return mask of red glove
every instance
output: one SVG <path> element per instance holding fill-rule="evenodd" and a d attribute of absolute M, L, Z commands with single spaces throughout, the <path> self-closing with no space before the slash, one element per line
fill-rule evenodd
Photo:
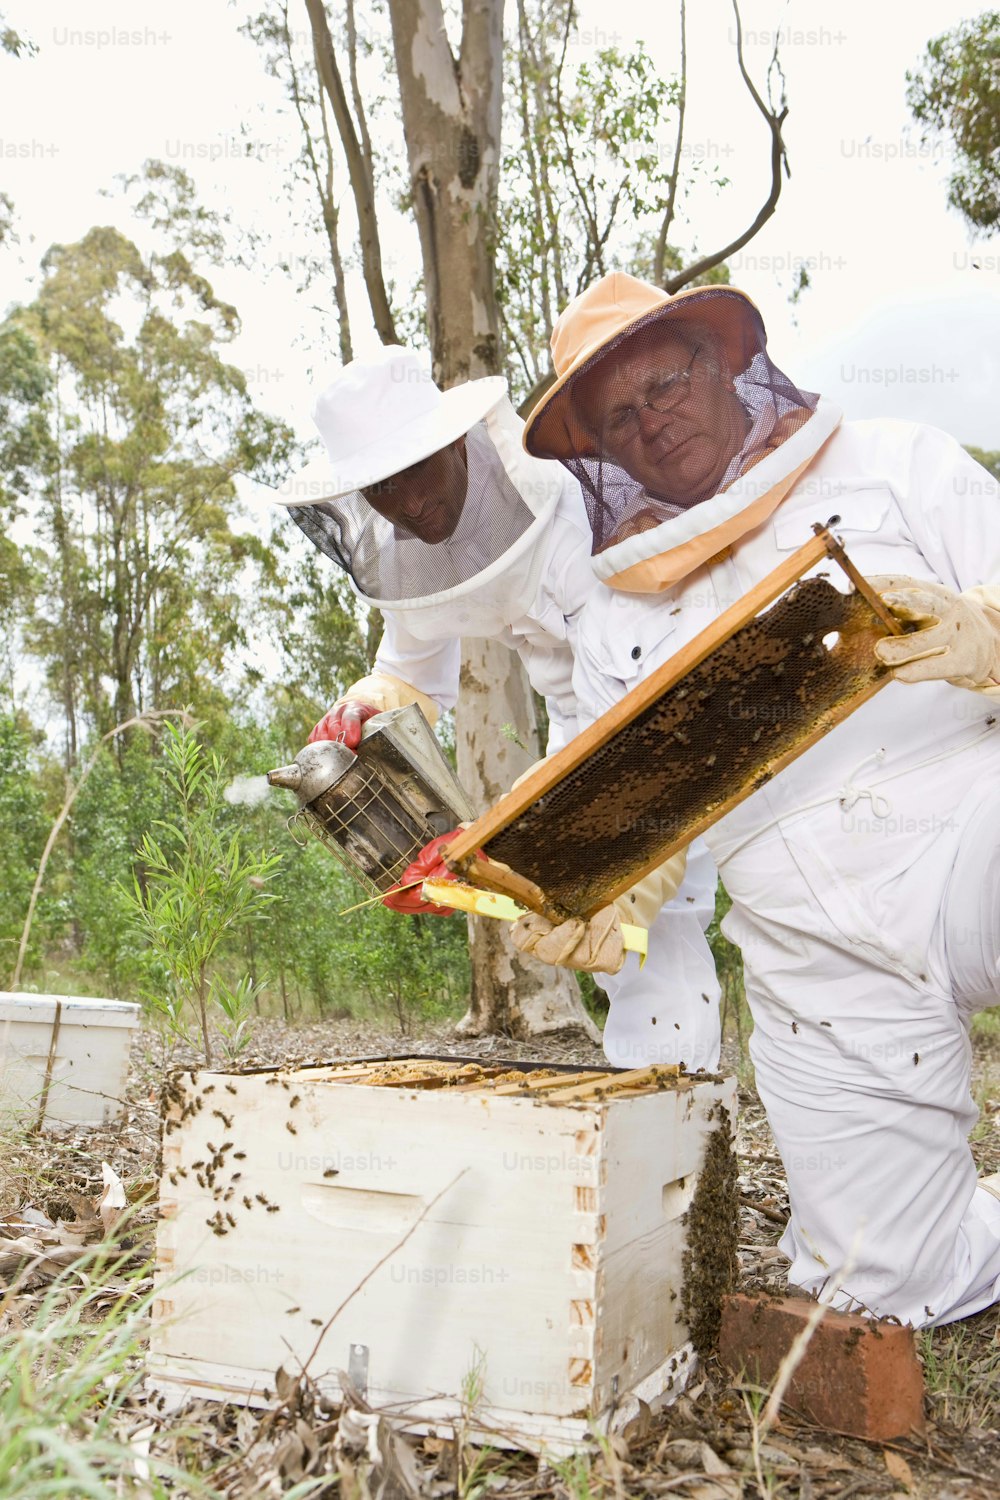
<path fill-rule="evenodd" d="M 423 848 L 415 860 L 406 868 L 401 879 L 391 892 L 383 898 L 383 905 L 399 913 L 412 915 L 421 914 L 447 916 L 457 913 L 454 908 L 438 905 L 423 898 L 417 885 L 408 890 L 399 890 L 400 886 L 428 879 L 457 879 L 448 869 L 439 855 L 442 846 L 455 839 L 460 830 L 456 829 L 434 839 Z"/>
<path fill-rule="evenodd" d="M 327 740 L 342 743 L 347 748 L 356 753 L 360 744 L 362 725 L 382 710 L 359 701 L 345 699 L 335 703 L 315 726 L 309 735 L 307 743 Z"/>

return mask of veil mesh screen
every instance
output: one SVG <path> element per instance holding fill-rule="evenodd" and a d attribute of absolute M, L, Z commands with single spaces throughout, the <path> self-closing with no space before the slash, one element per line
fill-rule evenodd
<path fill-rule="evenodd" d="M 435 543 L 425 542 L 374 509 L 359 490 L 335 500 L 304 506 L 289 506 L 289 516 L 317 548 L 351 576 L 365 599 L 396 602 L 420 601 L 468 582 L 498 561 L 532 525 L 534 514 L 509 478 L 483 424 L 479 423 L 466 434 L 467 489 L 456 529 L 449 539 Z M 436 497 L 428 491 L 425 502 L 432 507 Z"/>

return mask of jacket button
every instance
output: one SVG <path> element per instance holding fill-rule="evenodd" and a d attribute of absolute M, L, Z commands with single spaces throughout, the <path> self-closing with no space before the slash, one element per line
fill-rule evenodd
<path fill-rule="evenodd" d="M 633 660 L 638 660 L 641 656 L 642 653 L 640 645 L 635 645 L 631 651 L 631 656 Z"/>

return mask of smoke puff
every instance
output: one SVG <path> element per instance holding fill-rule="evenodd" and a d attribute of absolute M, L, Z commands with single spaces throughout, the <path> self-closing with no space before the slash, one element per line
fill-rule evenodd
<path fill-rule="evenodd" d="M 269 784 L 265 775 L 257 776 L 237 776 L 225 790 L 224 795 L 226 801 L 231 804 L 256 807 L 264 800 L 270 789 Z"/>

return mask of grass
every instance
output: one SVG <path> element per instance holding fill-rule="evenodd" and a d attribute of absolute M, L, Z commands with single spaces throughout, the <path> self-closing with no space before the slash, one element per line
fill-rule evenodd
<path fill-rule="evenodd" d="M 595 1472 L 591 1456 L 585 1452 L 575 1452 L 562 1459 L 548 1461 L 548 1466 L 556 1476 L 559 1487 L 557 1493 L 562 1492 L 571 1500 L 600 1500 L 607 1490 L 604 1478 Z"/>
<path fill-rule="evenodd" d="M 975 1317 L 918 1333 L 918 1348 L 923 1364 L 926 1387 L 934 1418 L 964 1432 L 972 1428 L 995 1426 L 997 1418 L 997 1395 L 1000 1385 L 1000 1311 L 994 1306 Z"/>
<path fill-rule="evenodd" d="M 152 1290 L 139 1291 L 139 1283 L 148 1280 L 148 1266 L 128 1267 L 119 1259 L 98 1251 L 85 1252 L 48 1287 L 38 1304 L 28 1313 L 14 1286 L 0 1302 L 0 1491 L 6 1500 L 113 1500 L 133 1495 L 152 1500 L 178 1493 L 173 1482 L 179 1477 L 171 1465 L 147 1458 L 128 1439 L 129 1428 L 142 1427 L 141 1408 L 123 1413 L 144 1376 L 145 1336 Z M 183 1475 L 187 1495 L 210 1497 L 213 1492 L 199 1479 Z M 119 1289 L 107 1306 L 109 1282 Z"/>

